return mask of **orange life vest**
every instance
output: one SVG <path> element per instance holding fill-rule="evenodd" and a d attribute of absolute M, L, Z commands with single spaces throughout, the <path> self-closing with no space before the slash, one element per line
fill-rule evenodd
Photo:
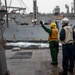
<path fill-rule="evenodd" d="M 48 41 L 53 41 L 58 40 L 58 29 L 57 28 L 53 28 L 52 31 L 51 37 L 49 34 Z"/>

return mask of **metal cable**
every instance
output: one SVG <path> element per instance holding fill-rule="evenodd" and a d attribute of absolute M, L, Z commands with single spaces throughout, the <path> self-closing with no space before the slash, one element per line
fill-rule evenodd
<path fill-rule="evenodd" d="M 27 6 L 23 1 L 23 0 L 20 1 L 26 6 L 26 7 L 29 11 L 31 10 L 27 7 Z"/>
<path fill-rule="evenodd" d="M 22 6 L 21 2 L 18 0 L 19 4 Z"/>

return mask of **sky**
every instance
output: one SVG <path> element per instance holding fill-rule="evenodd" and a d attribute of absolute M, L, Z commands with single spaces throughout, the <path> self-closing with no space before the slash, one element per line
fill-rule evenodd
<path fill-rule="evenodd" d="M 67 4 L 69 6 L 69 9 L 71 13 L 71 8 L 73 6 L 73 0 L 37 0 L 38 12 L 40 12 L 40 13 L 52 13 L 54 8 L 57 6 L 59 6 L 60 7 L 60 12 L 66 12 L 67 11 L 65 7 L 65 4 Z M 26 7 L 26 11 L 27 13 L 33 12 L 33 0 L 7 0 L 7 4 L 9 6 L 10 5 L 10 1 L 12 1 L 11 6 L 16 6 L 16 7 Z M 1 0 L 2 1 L 2 3 L 4 5 L 4 2 L 5 0 Z M 22 2 L 22 1 L 24 1 Z M 23 3 L 24 2 L 24 3 Z M 25 4 L 25 5 L 24 5 Z"/>

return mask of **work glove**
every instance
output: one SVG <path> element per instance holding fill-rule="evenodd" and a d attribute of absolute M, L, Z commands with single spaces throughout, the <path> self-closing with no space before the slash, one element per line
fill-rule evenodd
<path fill-rule="evenodd" d="M 44 25 L 44 20 L 41 20 L 40 23 L 42 25 Z"/>

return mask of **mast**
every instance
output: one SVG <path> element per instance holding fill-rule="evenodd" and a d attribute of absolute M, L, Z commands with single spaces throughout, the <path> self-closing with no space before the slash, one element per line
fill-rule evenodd
<path fill-rule="evenodd" d="M 34 25 L 36 25 L 37 21 L 37 0 L 33 0 L 33 13 Z"/>
<path fill-rule="evenodd" d="M 1 8 L 1 0 L 0 1 L 0 10 Z"/>

